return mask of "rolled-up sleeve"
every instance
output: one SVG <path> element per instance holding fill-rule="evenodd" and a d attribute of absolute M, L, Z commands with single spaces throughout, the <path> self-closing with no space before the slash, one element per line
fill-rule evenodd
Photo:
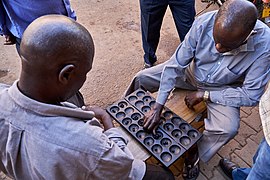
<path fill-rule="evenodd" d="M 103 133 L 107 136 L 106 141 L 107 141 L 104 153 L 102 155 L 95 172 L 94 172 L 96 177 L 113 177 L 113 179 L 142 179 L 145 173 L 146 169 L 145 163 L 141 160 L 135 159 L 134 158 L 129 150 L 126 145 L 128 141 L 127 140 L 121 133 L 117 128 L 112 128 L 106 131 Z"/>
<path fill-rule="evenodd" d="M 244 106 L 252 106 L 256 105 L 259 101 L 264 91 L 266 85 L 270 78 L 270 64 L 269 66 L 270 58 L 270 53 L 266 51 L 266 53 L 253 63 L 251 67 L 249 69 L 247 73 L 242 87 L 232 88 L 227 88 L 223 90 L 219 91 L 210 91 L 210 98 L 212 102 L 229 106 L 237 107 Z"/>
<path fill-rule="evenodd" d="M 184 40 L 179 46 L 176 50 L 174 54 L 170 59 L 170 63 L 165 66 L 162 73 L 161 77 L 160 86 L 158 93 L 158 96 L 156 101 L 160 104 L 164 105 L 171 91 L 175 86 L 177 77 L 179 77 L 184 76 L 184 72 L 186 68 L 187 68 L 194 57 L 194 55 L 197 43 L 197 40 L 200 33 L 200 28 L 199 26 L 200 18 L 199 18 L 194 21 L 194 22 L 190 30 L 187 34 Z"/>

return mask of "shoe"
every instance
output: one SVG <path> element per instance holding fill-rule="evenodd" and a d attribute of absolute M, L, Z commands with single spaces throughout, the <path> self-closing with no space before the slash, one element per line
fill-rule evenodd
<path fill-rule="evenodd" d="M 150 68 L 153 67 L 153 64 L 144 63 L 144 69 Z"/>
<path fill-rule="evenodd" d="M 184 180 L 196 180 L 199 175 L 200 171 L 199 164 L 199 158 L 197 158 L 197 160 L 193 163 L 195 164 L 191 164 L 186 158 L 185 160 L 183 172 L 182 176 Z"/>
<path fill-rule="evenodd" d="M 229 178 L 233 179 L 232 176 L 232 171 L 237 168 L 239 168 L 239 166 L 227 159 L 224 158 L 219 161 L 219 165 L 223 171 Z"/>

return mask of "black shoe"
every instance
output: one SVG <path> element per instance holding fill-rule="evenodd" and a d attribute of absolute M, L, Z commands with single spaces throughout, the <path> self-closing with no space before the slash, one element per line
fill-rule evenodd
<path fill-rule="evenodd" d="M 199 158 L 198 153 L 195 153 L 193 158 L 194 158 L 195 161 L 191 162 L 189 159 L 185 158 L 184 166 L 183 171 L 183 172 L 182 176 L 184 180 L 196 180 L 199 175 L 200 171 L 199 164 Z"/>
<path fill-rule="evenodd" d="M 224 158 L 219 161 L 219 165 L 223 171 L 228 177 L 232 179 L 232 171 L 237 168 L 239 168 L 239 166 L 232 162 L 227 159 Z"/>

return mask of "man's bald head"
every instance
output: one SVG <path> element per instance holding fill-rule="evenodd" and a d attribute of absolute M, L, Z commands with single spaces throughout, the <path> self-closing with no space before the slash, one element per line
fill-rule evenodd
<path fill-rule="evenodd" d="M 94 46 L 92 38 L 89 32 L 82 25 L 67 17 L 59 15 L 48 15 L 39 18 L 34 21 L 28 26 L 23 35 L 20 47 L 20 51 L 22 62 L 22 70 L 19 84 L 19 88 L 34 99 L 44 102 L 53 103 L 64 101 L 78 91 L 86 79 L 86 74 L 91 70 L 94 54 Z M 30 87 L 35 86 L 35 89 Z"/>
<path fill-rule="evenodd" d="M 229 47 L 227 48 L 230 49 L 236 48 L 241 45 L 255 26 L 257 18 L 257 10 L 255 6 L 250 2 L 246 0 L 228 0 L 221 6 L 216 16 L 216 18 L 214 28 L 214 34 L 213 34 L 216 44 L 219 43 L 225 47 Z"/>
<path fill-rule="evenodd" d="M 66 53 L 70 52 L 71 53 L 79 54 L 88 52 L 88 55 L 93 57 L 94 53 L 94 46 L 92 38 L 88 31 L 81 25 L 73 20 L 64 16 L 58 15 L 47 15 L 37 19 L 28 26 L 23 35 L 20 47 L 21 56 L 26 63 L 31 63 L 31 67 L 33 65 L 50 64 L 54 65 L 65 62 L 55 61 L 61 56 L 66 56 Z"/>

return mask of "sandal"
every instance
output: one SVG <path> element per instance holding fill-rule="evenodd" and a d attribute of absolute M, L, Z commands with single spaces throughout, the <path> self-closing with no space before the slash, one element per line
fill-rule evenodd
<path fill-rule="evenodd" d="M 184 180 L 196 180 L 199 175 L 200 171 L 199 166 L 199 159 L 198 157 L 194 164 L 190 164 L 190 161 L 189 163 L 187 159 L 186 158 L 184 165 L 183 174 L 182 176 Z"/>

